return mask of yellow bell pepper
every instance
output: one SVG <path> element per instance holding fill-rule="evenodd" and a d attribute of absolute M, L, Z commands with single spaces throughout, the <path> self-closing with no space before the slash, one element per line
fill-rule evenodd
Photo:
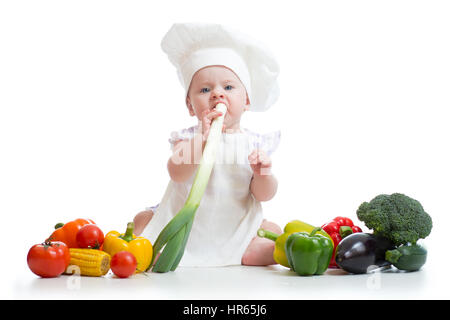
<path fill-rule="evenodd" d="M 284 233 L 280 235 L 267 230 L 261 229 L 257 231 L 258 236 L 266 238 L 275 241 L 275 247 L 273 255 L 275 262 L 288 268 L 290 267 L 286 254 L 285 249 L 285 244 L 287 239 L 292 233 L 301 232 L 306 232 L 311 233 L 315 228 L 315 227 L 299 220 L 293 220 L 287 224 L 284 228 Z M 317 233 L 325 236 L 331 240 L 331 237 L 324 231 L 321 228 Z"/>
<path fill-rule="evenodd" d="M 139 272 L 145 271 L 149 266 L 151 262 L 152 258 L 153 250 L 151 242 L 147 239 L 143 237 L 137 237 L 133 234 L 134 226 L 134 222 L 128 222 L 126 231 L 123 235 L 116 231 L 111 231 L 106 234 L 103 245 L 103 251 L 107 252 L 112 258 L 115 253 L 122 251 L 127 251 L 132 253 L 135 257 L 137 261 L 137 266 L 136 271 Z"/>

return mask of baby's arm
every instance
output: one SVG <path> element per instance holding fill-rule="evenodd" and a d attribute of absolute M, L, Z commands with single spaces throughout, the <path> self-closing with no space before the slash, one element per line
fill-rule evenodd
<path fill-rule="evenodd" d="M 277 179 L 275 178 L 273 174 L 269 175 L 262 175 L 264 176 L 254 174 L 250 185 L 250 189 L 252 193 L 256 200 L 261 201 L 268 201 L 274 197 L 277 191 L 278 183 Z"/>
<path fill-rule="evenodd" d="M 184 140 L 177 142 L 174 146 L 173 154 L 168 161 L 167 166 L 171 179 L 176 182 L 183 182 L 190 178 L 193 174 L 201 158 L 202 154 L 206 141 L 205 142 L 201 133 L 196 133 L 192 139 L 188 140 Z"/>
<path fill-rule="evenodd" d="M 271 172 L 272 162 L 270 158 L 264 151 L 260 150 L 254 150 L 249 156 L 250 165 L 253 171 L 253 176 L 250 185 L 250 189 L 252 193 L 256 200 L 261 201 L 267 201 L 273 198 L 277 191 L 278 183 L 277 179 L 275 177 Z"/>

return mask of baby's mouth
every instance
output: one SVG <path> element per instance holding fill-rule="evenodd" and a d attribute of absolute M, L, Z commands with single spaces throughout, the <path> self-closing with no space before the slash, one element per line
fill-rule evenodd
<path fill-rule="evenodd" d="M 217 101 L 219 102 L 215 102 L 213 108 L 214 110 L 218 104 L 223 104 L 228 108 L 227 102 L 226 104 L 224 101 Z"/>

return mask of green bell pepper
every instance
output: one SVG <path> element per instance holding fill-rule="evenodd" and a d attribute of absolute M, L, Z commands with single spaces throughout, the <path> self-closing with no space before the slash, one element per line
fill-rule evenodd
<path fill-rule="evenodd" d="M 320 234 L 315 234 L 322 228 L 315 228 L 311 233 L 303 232 L 299 232 L 291 234 L 286 241 L 285 246 L 285 251 L 290 266 L 297 274 L 302 276 L 323 274 L 327 269 L 333 253 L 334 248 L 332 240 Z"/>

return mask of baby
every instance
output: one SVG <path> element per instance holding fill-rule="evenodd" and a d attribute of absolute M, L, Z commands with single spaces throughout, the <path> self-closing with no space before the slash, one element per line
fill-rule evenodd
<path fill-rule="evenodd" d="M 265 90 L 277 95 L 276 77 L 264 74 L 268 66 L 276 65 L 264 49 L 234 31 L 218 25 L 174 24 L 162 42 L 163 49 L 177 68 L 186 92 L 186 104 L 190 115 L 198 118 L 198 125 L 174 134 L 170 140 L 173 152 L 168 161 L 167 166 L 171 181 L 160 204 L 137 214 L 134 219 L 136 233 L 148 237 L 153 244 L 158 234 L 181 208 L 186 200 L 208 136 L 212 121 L 222 114 L 214 108 L 220 102 L 227 106 L 222 133 L 219 156 L 236 149 L 251 151 L 246 154 L 248 162 L 228 163 L 218 156 L 206 190 L 196 214 L 190 236 L 180 265 L 191 266 L 217 266 L 238 264 L 258 266 L 276 264 L 273 259 L 274 241 L 256 237 L 257 228 L 262 228 L 281 234 L 279 226 L 262 218 L 261 202 L 271 200 L 276 194 L 278 182 L 271 171 L 272 165 L 270 154 L 277 146 L 280 133 L 259 135 L 241 127 L 240 122 L 242 115 L 253 108 L 267 109 L 275 99 L 265 91 L 266 100 L 258 96 L 258 91 Z M 242 51 L 242 41 L 255 51 L 252 55 L 246 56 L 249 50 Z M 262 59 L 260 65 L 252 66 L 253 59 Z"/>

